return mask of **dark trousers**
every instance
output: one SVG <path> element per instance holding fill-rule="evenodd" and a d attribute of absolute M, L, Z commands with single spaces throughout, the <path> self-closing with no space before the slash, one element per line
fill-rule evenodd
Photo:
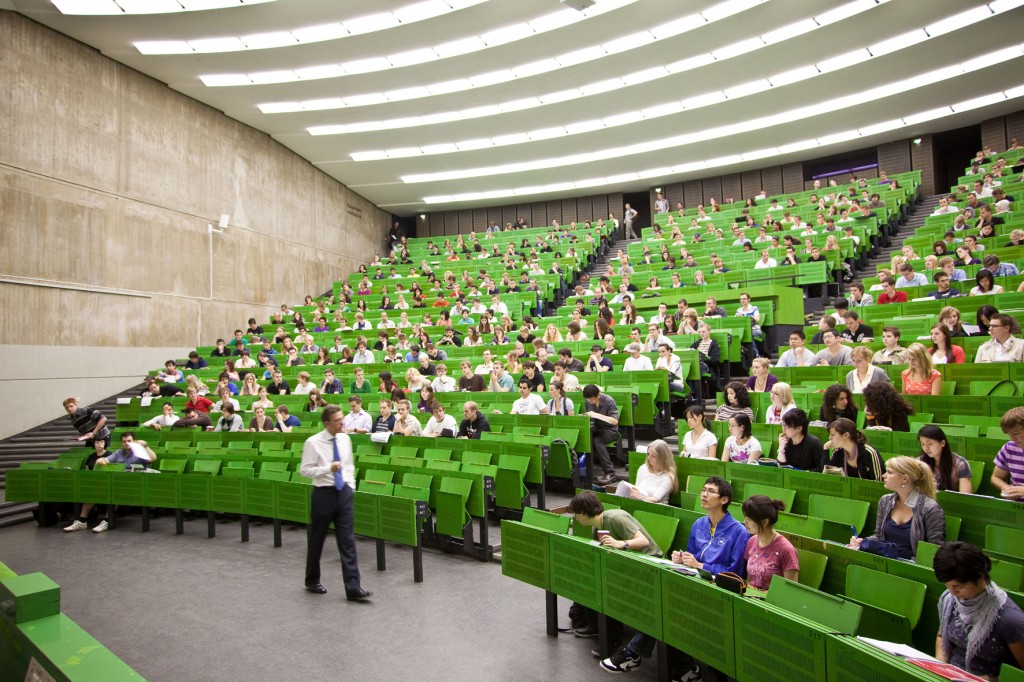
<path fill-rule="evenodd" d="M 354 538 L 353 511 L 353 491 L 347 484 L 341 491 L 331 487 L 313 487 L 311 504 L 311 518 L 308 533 L 307 559 L 305 583 L 308 586 L 320 583 L 320 559 L 330 523 L 334 522 L 336 539 L 341 559 L 342 572 L 347 595 L 360 591 L 360 578 Z"/>
<path fill-rule="evenodd" d="M 606 445 L 614 441 L 619 437 L 617 433 L 607 429 L 603 429 L 598 431 L 592 431 L 591 436 L 591 444 L 594 458 L 598 466 L 607 474 L 614 473 L 614 467 Z"/>

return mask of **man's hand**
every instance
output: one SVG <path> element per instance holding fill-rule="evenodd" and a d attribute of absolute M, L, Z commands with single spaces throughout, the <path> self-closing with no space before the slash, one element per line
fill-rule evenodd
<path fill-rule="evenodd" d="M 1014 486 L 1005 486 L 1000 493 L 1001 497 L 1013 499 L 1024 497 L 1024 485 L 1018 485 Z"/>

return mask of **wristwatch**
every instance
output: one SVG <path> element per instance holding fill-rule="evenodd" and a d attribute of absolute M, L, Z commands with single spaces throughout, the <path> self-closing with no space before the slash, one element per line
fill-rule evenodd
<path fill-rule="evenodd" d="M 629 546 L 628 541 L 624 541 L 623 544 L 622 549 L 624 550 L 628 550 L 629 548 Z"/>

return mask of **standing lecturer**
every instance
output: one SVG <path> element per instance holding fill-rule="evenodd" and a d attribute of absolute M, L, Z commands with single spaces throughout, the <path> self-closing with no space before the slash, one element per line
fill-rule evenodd
<path fill-rule="evenodd" d="M 320 559 L 325 539 L 331 522 L 335 522 L 335 534 L 340 554 L 347 599 L 351 601 L 366 601 L 373 593 L 361 588 L 353 528 L 353 498 L 355 483 L 355 474 L 352 448 L 349 436 L 343 432 L 343 413 L 337 405 L 328 405 L 320 414 L 325 429 L 305 441 L 300 469 L 301 475 L 311 478 L 313 485 L 305 583 L 307 591 L 322 595 L 327 591 L 320 582 Z"/>

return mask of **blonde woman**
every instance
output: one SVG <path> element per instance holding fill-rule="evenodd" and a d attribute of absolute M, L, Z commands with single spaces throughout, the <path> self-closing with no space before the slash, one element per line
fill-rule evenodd
<path fill-rule="evenodd" d="M 619 481 L 615 494 L 621 497 L 627 497 L 660 504 L 667 504 L 669 495 L 678 491 L 679 487 L 675 458 L 670 447 L 665 441 L 658 439 L 648 445 L 645 463 L 638 468 L 635 485 L 624 481 Z"/>
<path fill-rule="evenodd" d="M 936 490 L 933 473 L 927 465 L 915 458 L 907 456 L 897 456 L 887 461 L 883 481 L 885 488 L 893 492 L 882 497 L 878 504 L 875 532 L 868 539 L 893 543 L 900 558 L 914 560 L 919 541 L 941 544 L 945 541 L 945 514 L 935 499 Z M 864 539 L 852 536 L 849 546 L 859 549 Z"/>
<path fill-rule="evenodd" d="M 855 394 L 861 394 L 866 386 L 871 383 L 891 383 L 886 371 L 871 364 L 873 354 L 868 346 L 856 346 L 851 352 L 851 358 L 854 368 L 847 373 L 845 381 L 851 392 Z"/>
<path fill-rule="evenodd" d="M 261 385 L 258 389 L 258 399 L 252 403 L 252 408 L 261 407 L 265 410 L 273 410 L 274 406 L 273 402 L 269 400 L 267 387 Z"/>
<path fill-rule="evenodd" d="M 901 253 L 902 253 L 906 261 L 919 260 L 920 258 L 915 252 L 912 246 L 908 245 L 904 245 L 901 249 Z"/>
<path fill-rule="evenodd" d="M 836 236 L 830 234 L 826 239 L 824 246 L 822 250 L 825 251 L 836 251 L 840 250 L 837 240 Z"/>
<path fill-rule="evenodd" d="M 418 394 L 423 387 L 424 386 L 429 384 L 416 368 L 409 368 L 406 373 L 405 377 L 407 382 L 407 386 L 406 393 L 414 393 Z"/>
<path fill-rule="evenodd" d="M 782 417 L 789 411 L 797 407 L 793 399 L 791 385 L 785 382 L 777 382 L 770 390 L 772 405 L 766 410 L 766 424 L 782 424 Z"/>
<path fill-rule="evenodd" d="M 260 431 L 273 431 L 275 427 L 274 419 L 266 415 L 265 407 L 255 406 L 253 410 L 254 414 L 248 425 L 249 432 Z"/>
<path fill-rule="evenodd" d="M 900 273 L 900 267 L 906 262 L 906 258 L 900 254 L 892 255 L 890 266 L 891 272 L 896 273 Z M 879 278 L 881 275 L 879 272 Z"/>
<path fill-rule="evenodd" d="M 239 394 L 245 396 L 251 395 L 254 396 L 259 395 L 259 386 L 257 383 L 255 374 L 249 373 L 245 375 L 242 387 Z"/>
<path fill-rule="evenodd" d="M 561 343 L 563 339 L 561 332 L 555 324 L 549 324 L 546 328 L 543 339 L 548 346 L 554 343 Z"/>
<path fill-rule="evenodd" d="M 699 333 L 699 328 L 700 324 L 697 310 L 693 308 L 686 308 L 684 312 L 683 311 L 682 323 L 679 334 L 695 334 Z"/>
<path fill-rule="evenodd" d="M 506 359 L 506 371 L 513 375 L 517 375 L 523 373 L 523 367 L 519 353 L 515 350 L 507 352 Z"/>
<path fill-rule="evenodd" d="M 196 375 L 193 374 L 186 376 L 186 394 L 189 388 L 196 390 L 197 395 L 204 396 L 209 393 L 209 389 L 203 381 Z"/>
<path fill-rule="evenodd" d="M 919 343 L 910 344 L 907 352 L 908 368 L 902 371 L 901 375 L 902 383 L 902 393 L 914 395 L 940 395 L 942 383 L 942 375 L 933 365 L 931 356 L 925 346 Z"/>

